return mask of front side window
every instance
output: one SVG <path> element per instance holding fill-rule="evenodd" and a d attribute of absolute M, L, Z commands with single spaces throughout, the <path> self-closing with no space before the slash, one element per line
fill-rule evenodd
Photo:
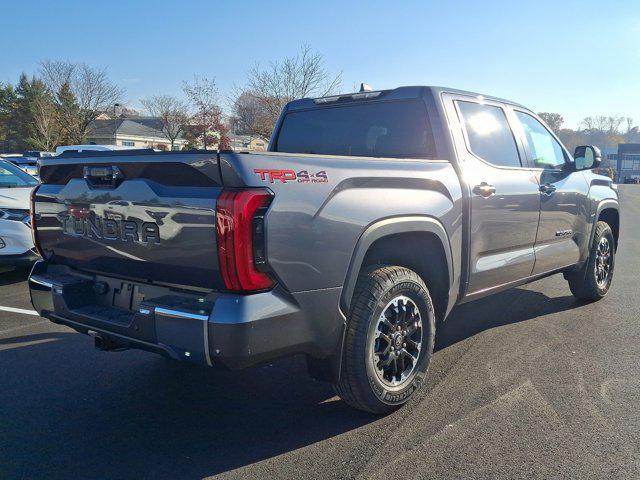
<path fill-rule="evenodd" d="M 475 155 L 496 166 L 511 167 L 522 167 L 515 140 L 503 109 L 496 106 L 463 101 L 457 102 L 462 118 L 463 125 L 468 139 L 470 149 Z"/>
<path fill-rule="evenodd" d="M 31 187 L 38 184 L 37 180 L 12 164 L 5 162 L 0 162 L 0 188 L 8 188 Z"/>
<path fill-rule="evenodd" d="M 563 150 L 559 143 L 541 123 L 531 115 L 520 111 L 515 111 L 516 115 L 520 122 L 524 131 L 534 165 L 539 168 L 556 169 L 560 169 L 567 161 Z"/>
<path fill-rule="evenodd" d="M 424 103 L 417 100 L 412 101 L 360 102 L 291 112 L 286 114 L 277 139 L 276 151 L 281 152 L 374 157 L 416 158 L 435 158 L 435 146 Z"/>

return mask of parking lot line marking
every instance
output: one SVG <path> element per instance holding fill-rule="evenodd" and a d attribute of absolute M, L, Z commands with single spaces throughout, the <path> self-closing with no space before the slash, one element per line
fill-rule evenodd
<path fill-rule="evenodd" d="M 38 316 L 37 312 L 33 310 L 24 309 L 9 307 L 0 306 L 0 311 L 5 311 L 9 312 L 16 313 L 31 315 Z"/>
<path fill-rule="evenodd" d="M 5 351 L 18 348 L 29 346 L 39 345 L 40 344 L 53 342 L 57 340 L 56 338 L 46 338 L 42 339 L 30 341 L 25 342 L 13 343 L 6 345 L 1 346 L 0 349 L 1 351 Z"/>
<path fill-rule="evenodd" d="M 7 338 L 16 332 L 27 329 L 50 323 L 52 323 L 47 320 L 42 320 L 44 321 L 39 321 L 15 327 L 5 330 L 0 330 L 0 338 Z"/>

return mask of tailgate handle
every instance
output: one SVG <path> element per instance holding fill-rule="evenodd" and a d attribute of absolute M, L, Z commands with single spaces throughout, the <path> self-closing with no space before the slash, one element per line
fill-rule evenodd
<path fill-rule="evenodd" d="M 122 171 L 116 166 L 84 166 L 83 173 L 84 178 L 92 187 L 115 187 L 121 183 L 124 178 Z"/>

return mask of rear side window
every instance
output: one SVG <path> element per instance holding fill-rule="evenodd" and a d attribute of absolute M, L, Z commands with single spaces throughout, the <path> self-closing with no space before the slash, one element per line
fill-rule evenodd
<path fill-rule="evenodd" d="M 299 111 L 286 114 L 277 139 L 276 150 L 280 152 L 377 157 L 416 158 L 435 158 L 435 150 L 433 137 L 427 117 L 426 106 L 420 101 L 404 101 L 400 102 L 387 102 L 352 104 Z"/>
<path fill-rule="evenodd" d="M 493 165 L 509 167 L 522 167 L 514 136 L 512 132 L 503 109 L 495 106 L 459 101 L 458 105 L 462 118 L 463 126 L 466 132 L 470 149 L 474 154 Z"/>

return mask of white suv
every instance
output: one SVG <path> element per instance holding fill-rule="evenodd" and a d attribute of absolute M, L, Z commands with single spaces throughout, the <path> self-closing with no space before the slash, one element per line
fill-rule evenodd
<path fill-rule="evenodd" d="M 33 188 L 38 184 L 37 180 L 24 172 L 18 167 L 7 161 L 0 161 L 0 268 L 26 266 L 34 262 L 38 257 L 34 250 L 31 232 L 29 211 L 30 207 L 30 194 Z"/>

